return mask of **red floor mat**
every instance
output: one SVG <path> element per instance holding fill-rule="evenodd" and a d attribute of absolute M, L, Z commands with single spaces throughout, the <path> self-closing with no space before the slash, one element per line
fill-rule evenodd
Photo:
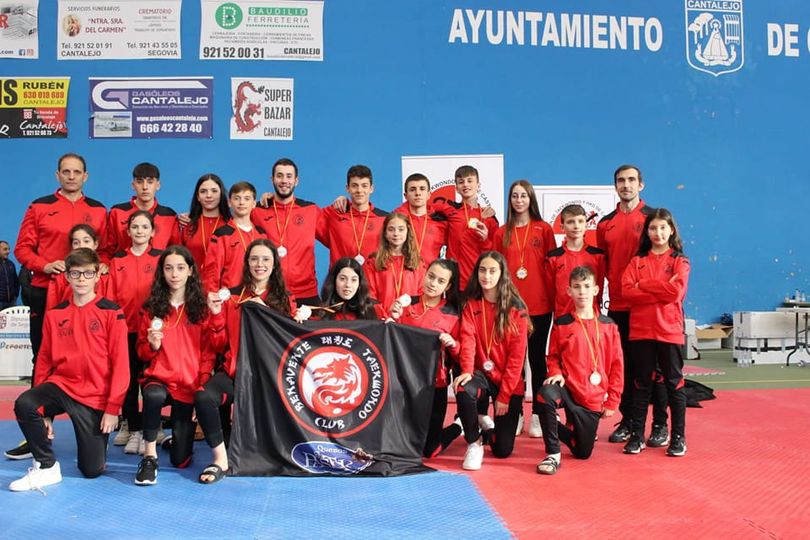
<path fill-rule="evenodd" d="M 810 402 L 810 389 L 719 391 L 716 401 L 705 402 L 705 409 L 687 409 L 687 456 L 680 458 L 665 457 L 665 449 L 647 449 L 638 456 L 623 455 L 621 445 L 606 443 L 614 422 L 603 420 L 594 454 L 589 461 L 576 461 L 564 450 L 562 466 L 555 477 L 540 476 L 534 472 L 536 463 L 544 456 L 542 439 L 530 439 L 524 434 L 518 438 L 515 453 L 507 460 L 498 460 L 487 453 L 482 470 L 470 475 L 513 533 L 520 538 L 643 538 L 795 538 L 805 536 L 810 519 L 810 435 L 806 404 Z M 460 439 L 431 464 L 444 470 L 460 472 L 465 445 Z"/>
<path fill-rule="evenodd" d="M 515 453 L 507 460 L 497 460 L 487 453 L 483 470 L 468 474 L 514 534 L 521 538 L 625 538 L 795 538 L 804 537 L 810 520 L 810 435 L 807 406 L 810 401 L 810 389 L 717 391 L 718 400 L 704 403 L 704 409 L 687 409 L 687 455 L 682 458 L 666 458 L 664 449 L 647 449 L 638 456 L 623 455 L 620 445 L 606 443 L 614 422 L 602 421 L 594 454 L 590 460 L 577 461 L 564 451 L 562 467 L 554 478 L 535 474 L 535 464 L 544 456 L 542 439 L 529 439 L 525 433 L 517 439 Z M 427 463 L 440 469 L 460 473 L 465 444 L 459 439 L 442 456 Z M 13 398 L 26 387 L 0 387 L 0 419 L 12 419 Z"/>

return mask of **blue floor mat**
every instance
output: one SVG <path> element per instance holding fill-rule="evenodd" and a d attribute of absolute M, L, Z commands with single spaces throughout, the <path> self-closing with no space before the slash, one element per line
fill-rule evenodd
<path fill-rule="evenodd" d="M 510 533 L 465 475 L 437 472 L 394 478 L 261 478 L 229 477 L 214 485 L 199 485 L 196 477 L 210 459 L 210 451 L 204 443 L 195 443 L 195 462 L 187 469 L 181 470 L 170 467 L 167 453 L 159 450 L 161 467 L 157 486 L 139 487 L 132 483 L 140 457 L 125 455 L 120 447 L 109 447 L 107 471 L 97 479 L 85 480 L 76 468 L 74 431 L 68 421 L 56 421 L 54 448 L 62 468 L 63 482 L 45 488 L 46 496 L 38 492 L 14 493 L 7 490 L 8 483 L 22 476 L 32 462 L 0 459 L 0 520 L 5 538 L 40 537 L 45 534 L 90 535 L 115 538 L 349 538 L 405 538 L 459 535 L 468 530 L 483 538 L 511 538 Z M 5 449 L 15 446 L 21 440 L 16 421 L 0 421 L 0 445 Z"/>

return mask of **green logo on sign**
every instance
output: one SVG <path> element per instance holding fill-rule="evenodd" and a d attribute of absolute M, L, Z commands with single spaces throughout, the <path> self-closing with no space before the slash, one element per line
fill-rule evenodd
<path fill-rule="evenodd" d="M 242 23 L 243 15 L 241 8 L 236 3 L 225 3 L 218 7 L 215 13 L 215 18 L 218 25 L 222 28 L 228 30 L 236 28 Z"/>

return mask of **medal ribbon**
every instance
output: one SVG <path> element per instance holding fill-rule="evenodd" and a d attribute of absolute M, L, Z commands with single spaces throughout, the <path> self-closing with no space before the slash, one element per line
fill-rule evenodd
<path fill-rule="evenodd" d="M 468 212 L 467 205 L 465 202 L 462 202 L 465 214 L 466 222 L 469 226 L 470 219 L 470 216 Z M 474 214 L 474 210 L 478 207 L 472 209 Z M 480 208 L 479 210 L 479 218 L 480 216 Z"/>
<path fill-rule="evenodd" d="M 362 251 L 362 246 L 367 229 L 367 224 L 369 219 L 370 211 L 370 205 L 368 209 L 367 207 L 366 215 L 361 235 L 359 241 L 353 216 L 353 208 L 350 207 L 349 211 L 350 215 L 350 219 L 352 226 L 355 242 L 357 246 L 357 254 L 360 255 Z"/>
<path fill-rule="evenodd" d="M 209 242 L 211 234 L 215 231 L 218 225 L 221 216 L 217 216 L 213 227 L 210 232 L 206 235 L 205 228 L 205 216 L 200 216 L 200 231 L 203 249 L 205 254 L 207 254 L 207 246 Z"/>
<path fill-rule="evenodd" d="M 397 298 L 399 298 L 400 294 L 401 287 L 404 275 L 405 266 L 404 263 L 404 255 L 401 259 L 401 264 L 399 273 L 398 277 L 396 274 L 396 270 L 394 268 L 395 276 L 395 281 L 394 285 Z M 393 259 L 391 262 L 392 266 L 394 265 Z"/>
<path fill-rule="evenodd" d="M 577 315 L 576 317 L 582 328 L 587 341 L 593 364 L 593 372 L 597 372 L 598 366 L 598 360 L 600 341 L 600 337 L 598 315 L 594 315 L 594 323 L 596 327 L 596 350 L 595 350 L 586 327 L 581 318 Z"/>
<path fill-rule="evenodd" d="M 484 335 L 485 344 L 486 350 L 486 354 L 488 361 L 490 358 L 490 352 L 493 344 L 495 333 L 495 317 L 493 317 L 493 321 L 491 326 L 490 335 L 487 334 L 486 321 L 486 300 L 482 298 L 481 300 L 482 314 L 482 328 Z"/>
<path fill-rule="evenodd" d="M 284 245 L 284 238 L 288 225 L 290 217 L 295 207 L 295 199 L 294 197 L 287 214 L 283 229 L 281 229 L 279 217 L 279 212 L 277 207 L 275 198 L 273 198 L 273 204 L 274 210 L 276 214 L 276 225 L 277 231 L 279 235 L 279 245 L 282 246 Z"/>
<path fill-rule="evenodd" d="M 234 222 L 234 227 L 238 234 L 244 251 L 247 251 L 247 246 L 254 238 L 255 226 L 251 228 L 251 230 L 247 233 L 249 240 L 246 245 L 242 232 L 241 228 Z"/>
<path fill-rule="evenodd" d="M 424 221 L 422 229 L 421 241 L 418 234 L 416 234 L 416 227 L 414 227 L 414 233 L 418 251 L 421 253 L 423 243 L 425 239 L 427 223 L 430 216 L 426 213 L 424 216 Z M 408 212 L 411 218 L 412 225 L 415 221 L 415 218 L 418 217 L 411 213 L 409 208 Z"/>
<path fill-rule="evenodd" d="M 174 328 L 178 326 L 182 318 L 183 317 L 185 304 L 182 304 L 179 310 L 177 318 L 175 322 L 170 328 Z"/>
<path fill-rule="evenodd" d="M 525 270 L 524 264 L 525 250 L 527 243 L 529 232 L 531 225 L 531 220 L 526 226 L 526 231 L 524 235 L 523 242 L 523 246 L 520 245 L 519 234 L 515 230 L 515 240 L 519 251 L 519 255 L 520 263 L 519 268 L 524 268 Z"/>

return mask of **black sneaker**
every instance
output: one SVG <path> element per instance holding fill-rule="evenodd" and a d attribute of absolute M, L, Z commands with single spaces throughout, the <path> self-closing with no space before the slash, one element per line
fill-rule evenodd
<path fill-rule="evenodd" d="M 612 433 L 608 439 L 610 443 L 618 443 L 627 442 L 630 438 L 632 431 L 629 424 L 624 422 L 620 422 L 616 430 Z"/>
<path fill-rule="evenodd" d="M 660 448 L 666 446 L 670 441 L 670 439 L 666 425 L 654 425 L 652 429 L 651 434 L 646 443 L 647 447 Z"/>
<path fill-rule="evenodd" d="M 636 433 L 632 433 L 624 447 L 623 452 L 627 454 L 639 454 L 646 447 L 643 438 L 640 434 Z"/>
<path fill-rule="evenodd" d="M 152 456 L 145 456 L 140 463 L 136 475 L 134 483 L 137 485 L 155 485 L 157 480 L 158 464 L 157 458 Z"/>
<path fill-rule="evenodd" d="M 687 449 L 684 437 L 679 435 L 675 435 L 672 439 L 667 450 L 667 455 L 670 456 L 677 457 L 684 456 L 687 450 Z"/>
<path fill-rule="evenodd" d="M 29 445 L 26 441 L 22 441 L 18 446 L 12 449 L 8 450 L 4 452 L 4 456 L 9 459 L 14 460 L 18 460 L 31 459 L 33 456 L 30 449 Z"/>

